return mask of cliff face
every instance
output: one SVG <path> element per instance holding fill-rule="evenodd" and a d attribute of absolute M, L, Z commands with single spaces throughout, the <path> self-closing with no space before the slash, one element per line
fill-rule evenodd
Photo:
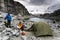
<path fill-rule="evenodd" d="M 28 11 L 21 3 L 11 0 L 4 0 L 4 4 L 5 8 L 4 7 L 5 11 L 6 12 L 10 12 L 8 13 L 15 14 L 16 15 L 20 13 L 22 16 L 26 15 L 30 15 Z"/>

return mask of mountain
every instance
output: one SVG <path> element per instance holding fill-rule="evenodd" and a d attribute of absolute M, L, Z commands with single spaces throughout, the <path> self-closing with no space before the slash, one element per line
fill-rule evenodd
<path fill-rule="evenodd" d="M 8 13 L 15 14 L 16 15 L 20 13 L 22 16 L 26 15 L 30 15 L 28 11 L 25 7 L 23 7 L 25 6 L 20 3 L 13 0 L 4 0 L 4 6 L 5 12 L 10 12 Z"/>
<path fill-rule="evenodd" d="M 42 15 L 41 16 L 41 17 L 54 20 L 59 21 L 60 21 L 60 9 L 59 9 L 57 10 L 56 10 L 52 13 L 46 13 Z"/>
<path fill-rule="evenodd" d="M 49 7 L 48 7 L 46 11 L 50 12 L 54 12 L 56 10 L 60 9 L 60 3 L 56 4 L 55 4 Z"/>

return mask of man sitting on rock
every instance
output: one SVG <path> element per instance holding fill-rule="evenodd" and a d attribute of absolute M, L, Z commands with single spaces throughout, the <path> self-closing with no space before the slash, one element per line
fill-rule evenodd
<path fill-rule="evenodd" d="M 24 29 L 22 22 L 19 22 L 17 26 L 17 28 L 21 30 L 22 32 Z"/>

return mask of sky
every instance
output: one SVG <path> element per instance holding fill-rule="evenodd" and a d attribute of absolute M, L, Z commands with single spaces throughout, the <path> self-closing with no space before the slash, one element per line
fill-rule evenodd
<path fill-rule="evenodd" d="M 35 14 L 39 14 L 50 13 L 58 9 L 60 9 L 60 0 L 15 0 L 13 1 L 18 1 L 19 2 L 25 6 L 29 12 L 30 13 Z"/>

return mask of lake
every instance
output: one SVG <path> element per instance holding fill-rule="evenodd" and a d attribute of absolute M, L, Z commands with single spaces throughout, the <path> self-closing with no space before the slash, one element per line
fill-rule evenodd
<path fill-rule="evenodd" d="M 36 18 L 29 18 L 28 22 L 29 21 L 40 22 L 52 22 L 52 20 L 48 19 L 40 18 L 34 17 Z"/>

